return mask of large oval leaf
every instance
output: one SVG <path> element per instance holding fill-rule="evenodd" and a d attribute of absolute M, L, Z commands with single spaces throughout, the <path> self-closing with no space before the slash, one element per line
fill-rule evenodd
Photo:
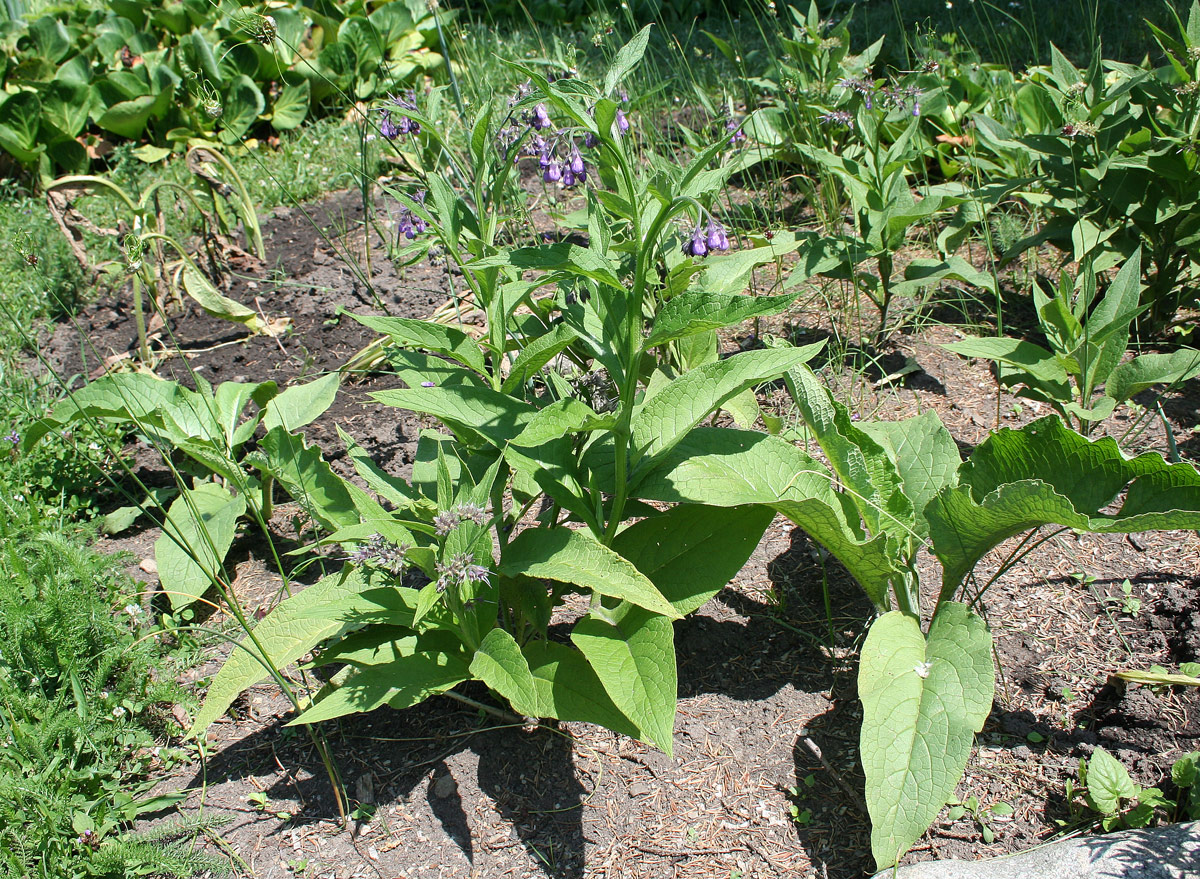
<path fill-rule="evenodd" d="M 585 617 L 576 624 L 571 636 L 600 680 L 609 698 L 640 730 L 639 736 L 671 755 L 677 696 L 677 676 L 672 623 L 665 617 L 626 604 L 611 622 L 591 615 Z"/>
<path fill-rule="evenodd" d="M 864 709 L 860 747 L 866 780 L 865 793 L 872 826 L 872 851 L 879 870 L 892 866 L 930 825 L 944 804 L 951 798 L 966 766 L 975 733 L 981 729 L 991 707 L 995 683 L 991 635 L 982 619 L 960 603 L 943 603 L 933 621 L 926 639 L 914 618 L 896 611 L 881 616 L 872 626 L 861 655 L 858 686 Z"/>

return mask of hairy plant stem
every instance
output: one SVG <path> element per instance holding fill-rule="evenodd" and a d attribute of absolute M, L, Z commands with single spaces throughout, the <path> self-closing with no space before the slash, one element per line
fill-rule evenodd
<path fill-rule="evenodd" d="M 151 363 L 143 304 L 141 269 L 133 274 L 131 279 L 134 316 L 138 339 L 139 357 L 142 364 L 149 369 Z"/>

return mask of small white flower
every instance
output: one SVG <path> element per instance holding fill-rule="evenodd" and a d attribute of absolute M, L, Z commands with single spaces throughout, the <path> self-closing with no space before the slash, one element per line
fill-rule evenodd
<path fill-rule="evenodd" d="M 103 690 L 99 695 L 102 701 L 107 701 L 110 695 L 107 690 Z"/>
<path fill-rule="evenodd" d="M 914 666 L 913 670 L 917 675 L 923 679 L 928 678 L 932 666 L 932 662 L 927 661 Z"/>
<path fill-rule="evenodd" d="M 119 718 L 123 717 L 126 713 L 124 707 L 118 706 L 113 709 L 112 713 L 115 718 Z"/>
<path fill-rule="evenodd" d="M 38 677 L 32 676 L 30 682 L 30 686 L 38 686 L 40 682 Z"/>
<path fill-rule="evenodd" d="M 135 618 L 142 613 L 142 609 L 139 605 L 131 603 L 125 606 L 124 611 L 134 618 Z"/>

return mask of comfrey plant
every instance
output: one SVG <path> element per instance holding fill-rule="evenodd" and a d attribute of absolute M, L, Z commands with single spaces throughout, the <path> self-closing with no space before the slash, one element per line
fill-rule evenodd
<path fill-rule="evenodd" d="M 827 469 L 794 446 L 777 446 L 780 475 L 765 470 L 741 501 L 755 503 L 763 492 L 778 491 L 775 507 L 797 521 L 850 571 L 878 610 L 861 651 L 858 688 L 864 711 L 860 739 L 873 854 L 881 870 L 896 863 L 950 800 L 966 766 L 973 739 L 990 713 L 995 685 L 992 636 L 975 606 L 988 587 L 1032 548 L 1064 530 L 1116 533 L 1193 527 L 1200 522 L 1200 473 L 1189 463 L 1167 464 L 1157 453 L 1126 458 L 1111 438 L 1090 442 L 1050 415 L 1019 430 L 1004 429 L 992 435 L 963 462 L 951 436 L 933 411 L 901 422 L 858 424 L 803 365 L 788 371 L 787 380 L 807 427 L 829 463 Z M 928 549 L 941 563 L 942 577 L 927 628 L 922 626 L 920 579 L 915 562 L 921 549 Z M 977 582 L 973 569 L 987 553 L 1017 535 L 1025 535 L 988 580 Z M 850 530 L 836 529 L 834 499 L 840 502 Z M 1061 527 L 1039 538 L 1034 533 L 1047 524 Z"/>
<path fill-rule="evenodd" d="M 273 508 L 273 490 L 278 483 L 288 490 L 317 521 L 330 526 L 337 520 L 328 518 L 331 475 L 328 465 L 293 432 L 317 419 L 333 401 L 340 379 L 334 374 L 280 391 L 275 382 L 224 383 L 214 388 L 196 375 L 197 391 L 142 373 L 110 374 L 72 393 L 19 439 L 26 451 L 47 435 L 81 422 L 102 422 L 131 427 L 154 443 L 166 456 L 177 450 L 184 458 L 172 467 L 181 489 L 161 520 L 163 533 L 155 543 L 155 558 L 161 584 L 174 612 L 185 609 L 216 584 L 225 593 L 224 559 L 233 542 L 240 520 L 248 515 L 265 530 Z M 247 449 L 260 426 L 265 432 L 253 452 Z M 311 495 L 318 495 L 322 502 L 315 507 L 308 502 Z"/>
<path fill-rule="evenodd" d="M 392 510 L 358 491 L 343 523 L 327 537 L 348 555 L 346 568 L 276 607 L 216 676 L 193 729 L 199 733 L 270 666 L 281 667 L 324 643 L 318 663 L 346 663 L 296 720 L 305 723 L 386 705 L 405 707 L 470 680 L 480 680 L 520 715 L 596 722 L 671 750 L 677 686 L 672 621 L 700 607 L 740 569 L 773 516 L 772 507 L 742 498 L 769 458 L 721 463 L 737 446 L 790 445 L 762 434 L 699 426 L 742 394 L 812 357 L 820 346 L 750 351 L 718 359 L 715 329 L 786 308 L 794 296 L 752 297 L 694 288 L 693 280 L 738 255 L 721 255 L 729 239 L 708 209 L 730 166 L 709 167 L 728 147 L 728 135 L 684 167 L 656 158 L 645 171 L 611 96 L 645 49 L 646 30 L 620 52 L 601 89 L 575 78 L 549 79 L 518 65 L 531 94 L 483 108 L 471 127 L 475 171 L 459 192 L 431 174 L 425 203 L 401 194 L 405 207 L 428 223 L 427 244 L 436 242 L 488 318 L 479 340 L 453 326 L 401 318 L 358 316 L 361 322 L 387 335 L 386 357 L 407 388 L 376 393 L 377 401 L 437 418 L 450 433 L 422 433 L 410 483 L 385 474 L 346 436 L 358 474 Z M 537 135 L 581 153 L 588 243 L 503 244 L 492 196 Z M 754 251 L 738 265 L 774 259 Z"/>
<path fill-rule="evenodd" d="M 1034 342 L 1004 337 L 986 338 L 969 337 L 944 346 L 960 355 L 990 359 L 997 363 L 999 381 L 1006 386 L 1019 386 L 1016 395 L 1046 403 L 1086 435 L 1091 433 L 1097 423 L 1110 415 L 1118 404 L 1158 384 L 1175 384 L 1200 374 L 1200 350 L 1185 347 L 1167 354 L 1144 354 L 1122 362 L 1130 341 L 1130 326 L 1147 307 L 1139 306 L 1141 255 L 1139 247 L 1099 296 L 1091 259 L 1086 257 L 1078 278 L 1073 281 L 1064 271 L 1052 296 L 1046 294 L 1035 281 L 1033 293 L 1037 314 L 1048 348 Z M 1102 386 L 1103 395 L 1095 396 Z"/>
<path fill-rule="evenodd" d="M 995 279 L 954 253 L 972 227 L 1004 192 L 984 194 L 968 191 L 962 184 L 950 183 L 926 188 L 919 200 L 914 197 L 911 179 L 932 149 L 919 143 L 919 117 L 910 117 L 891 145 L 881 146 L 881 131 L 890 113 L 905 116 L 918 109 L 917 96 L 901 91 L 879 91 L 867 80 L 852 80 L 844 88 L 861 93 L 856 111 L 836 111 L 836 122 L 852 120 L 858 135 L 837 152 L 801 143 L 790 148 L 813 163 L 843 188 L 849 200 L 855 234 L 836 233 L 822 238 L 811 236 L 812 243 L 824 252 L 836 268 L 821 270 L 831 277 L 849 279 L 879 312 L 878 328 L 871 337 L 879 345 L 907 319 L 896 320 L 891 310 L 896 299 L 932 290 L 942 280 L 956 280 L 995 292 Z M 974 209 L 959 210 L 935 240 L 938 256 L 910 260 L 899 277 L 895 256 L 909 241 L 910 230 L 957 206 Z M 859 268 L 873 262 L 874 272 Z"/>
<path fill-rule="evenodd" d="M 1144 310 L 1135 328 L 1144 336 L 1172 327 L 1190 333 L 1191 317 L 1176 321 L 1177 310 L 1196 306 L 1195 283 L 1200 276 L 1200 204 L 1195 183 L 1200 153 L 1200 2 L 1192 2 L 1186 27 L 1176 16 L 1177 37 L 1152 29 L 1170 64 L 1157 70 L 1101 60 L 1098 53 L 1086 70 L 1077 69 L 1053 46 L 1051 66 L 1036 69 L 1014 96 L 1019 119 L 1007 126 L 981 115 L 975 118 L 980 147 L 998 157 L 1021 155 L 1033 163 L 1032 185 L 1017 194 L 1047 218 L 1036 233 L 1010 247 L 1010 257 L 1049 240 L 1078 261 L 1090 256 L 1097 271 L 1104 271 L 1140 251 Z"/>

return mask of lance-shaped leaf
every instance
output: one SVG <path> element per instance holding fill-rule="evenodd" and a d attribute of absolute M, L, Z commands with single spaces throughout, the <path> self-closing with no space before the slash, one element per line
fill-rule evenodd
<path fill-rule="evenodd" d="M 517 248 L 470 262 L 468 268 L 479 269 L 507 266 L 523 270 L 539 270 L 589 278 L 617 289 L 623 289 L 614 264 L 607 258 L 589 249 L 575 244 L 562 242 L 543 246 Z"/>
<path fill-rule="evenodd" d="M 611 94 L 617 86 L 641 61 L 647 48 L 651 25 L 646 25 L 627 43 L 619 50 L 612 64 L 606 73 L 604 82 L 603 95 L 607 96 Z"/>
<path fill-rule="evenodd" d="M 288 432 L 293 432 L 315 420 L 333 404 L 340 382 L 340 374 L 332 373 L 305 384 L 291 386 L 274 397 L 266 404 L 262 421 L 264 428 L 268 431 L 277 426 L 283 426 Z"/>
<path fill-rule="evenodd" d="M 493 628 L 484 638 L 471 661 L 470 670 L 472 675 L 509 701 L 514 710 L 525 716 L 537 718 L 553 716 L 550 705 L 544 702 L 527 660 L 513 636 L 503 628 Z"/>
<path fill-rule="evenodd" d="M 857 510 L 845 495 L 834 490 L 830 472 L 800 449 L 780 438 L 755 432 L 712 428 L 697 428 L 675 446 L 639 484 L 635 493 L 640 499 L 730 507 L 748 504 L 763 504 L 791 519 L 831 552 L 845 566 L 877 607 L 887 608 L 889 584 L 900 575 L 896 538 L 882 533 L 871 538 L 862 532 Z"/>
<path fill-rule="evenodd" d="M 608 696 L 623 714 L 639 728 L 639 737 L 654 744 L 668 754 L 672 753 L 674 719 L 678 689 L 672 622 L 668 618 L 631 605 L 625 605 L 613 612 L 611 621 L 591 615 L 585 616 L 574 627 L 571 637 L 595 672 Z"/>
<path fill-rule="evenodd" d="M 698 291 L 689 291 L 673 297 L 665 304 L 656 317 L 649 337 L 644 344 L 644 351 L 688 335 L 733 325 L 754 317 L 778 313 L 788 307 L 800 293 L 761 297 Z"/>
<path fill-rule="evenodd" d="M 804 419 L 872 534 L 891 532 L 904 539 L 911 533 L 914 522 L 913 506 L 903 491 L 899 473 L 881 445 L 853 423 L 846 407 L 838 403 L 810 369 L 803 365 L 790 369 L 785 379 Z"/>
<path fill-rule="evenodd" d="M 27 451 L 50 431 L 61 430 L 74 422 L 93 418 L 115 422 L 131 422 L 141 431 L 161 442 L 173 445 L 189 439 L 216 439 L 224 433 L 201 395 L 172 382 L 142 373 L 121 373 L 105 376 L 74 392 L 55 406 L 50 415 L 35 422 L 22 436 L 22 450 Z"/>
<path fill-rule="evenodd" d="M 326 528 L 332 530 L 357 523 L 364 511 L 374 518 L 384 518 L 388 514 L 361 491 L 353 492 L 352 486 L 334 473 L 317 448 L 305 445 L 302 437 L 289 433 L 280 425 L 267 432 L 260 445 L 264 458 L 255 462 L 274 477 L 303 508 Z"/>
<path fill-rule="evenodd" d="M 200 597 L 221 574 L 223 562 L 236 533 L 237 522 L 246 509 L 246 500 L 213 483 L 204 483 L 193 489 L 185 489 L 169 508 L 162 535 L 155 541 L 155 558 L 162 587 L 167 593 L 173 610 L 184 608 Z"/>
<path fill-rule="evenodd" d="M 577 398 L 569 397 L 554 402 L 539 411 L 530 418 L 523 429 L 511 442 L 515 446 L 526 448 L 536 447 L 576 432 L 611 428 L 617 423 L 613 415 L 601 416 Z"/>
<path fill-rule="evenodd" d="M 1004 337 L 992 338 L 966 337 L 960 341 L 943 346 L 963 356 L 994 360 L 1016 371 L 1009 381 L 1020 381 L 1045 394 L 1050 400 L 1063 401 L 1072 399 L 1070 377 L 1060 361 L 1049 351 L 1034 343 Z"/>
<path fill-rule="evenodd" d="M 523 648 L 538 694 L 539 713 L 523 712 L 532 716 L 554 717 L 562 720 L 595 723 L 613 731 L 635 738 L 645 737 L 640 728 L 621 712 L 609 696 L 595 671 L 580 651 L 568 645 L 547 641 L 532 641 Z"/>
<path fill-rule="evenodd" d="M 925 508 L 934 552 L 943 564 L 942 600 L 948 600 L 982 556 L 1006 539 L 1042 525 L 1053 524 L 1095 532 L 1124 533 L 1156 529 L 1200 528 L 1200 473 L 1189 463 L 1169 464 L 1154 452 L 1127 459 L 1112 438 L 1091 441 L 1068 429 L 1053 415 L 1016 430 L 1002 429 L 980 445 L 959 471 L 959 486 L 941 490 Z M 1124 491 L 1124 501 L 1116 512 L 1101 512 Z"/>
<path fill-rule="evenodd" d="M 553 329 L 531 341 L 519 354 L 501 388 L 504 393 L 513 393 L 538 372 L 549 361 L 579 338 L 578 332 L 565 324 L 558 324 Z"/>
<path fill-rule="evenodd" d="M 815 356 L 823 346 L 823 342 L 796 348 L 785 348 L 748 351 L 723 360 L 696 368 L 674 379 L 646 402 L 633 416 L 631 428 L 635 468 L 643 474 L 652 466 L 657 457 L 667 452 L 702 420 L 729 399 L 745 389 L 778 376 Z"/>
<path fill-rule="evenodd" d="M 370 488 L 400 510 L 407 510 L 422 504 L 425 500 L 415 488 L 408 482 L 385 472 L 349 434 L 337 426 L 338 433 L 347 451 L 347 455 L 354 467 L 356 472 Z"/>
<path fill-rule="evenodd" d="M 753 270 L 759 266 L 776 261 L 786 256 L 790 257 L 797 249 L 796 234 L 790 231 L 783 230 L 775 233 L 768 243 L 755 247 L 709 256 L 701 267 L 703 274 L 700 286 L 706 291 L 718 294 L 740 293 L 747 287 Z M 754 299 L 777 299 L 781 297 L 748 297 Z"/>
<path fill-rule="evenodd" d="M 315 723 L 354 713 L 367 712 L 386 704 L 399 709 L 410 707 L 471 677 L 467 663 L 460 651 L 426 637 L 419 637 L 402 628 L 385 626 L 352 635 L 321 656 L 319 664 L 344 661 L 348 666 L 337 674 L 315 697 L 312 705 L 287 725 Z"/>
<path fill-rule="evenodd" d="M 658 590 L 651 581 L 627 560 L 585 532 L 566 529 L 531 529 L 523 532 L 505 547 L 498 571 L 505 576 L 542 578 L 584 587 L 602 595 L 622 600 L 670 618 L 680 617 L 671 604 Z"/>
<path fill-rule="evenodd" d="M 975 733 L 981 729 L 991 707 L 995 683 L 991 635 L 982 619 L 960 603 L 943 603 L 933 621 L 926 639 L 916 620 L 895 610 L 875 620 L 862 650 L 857 687 L 864 710 L 859 746 L 866 778 L 865 794 L 872 827 L 872 851 L 879 870 L 892 866 L 930 825 L 944 804 L 951 798 L 966 766 Z"/>
<path fill-rule="evenodd" d="M 388 336 L 396 345 L 421 349 L 444 355 L 482 374 L 486 374 L 486 366 L 483 352 L 473 338 L 459 329 L 432 322 L 398 317 L 359 315 L 350 313 L 350 316 L 360 323 L 375 331 Z"/>
<path fill-rule="evenodd" d="M 453 430 L 458 437 L 477 437 L 490 444 L 499 446 L 518 435 L 536 411 L 533 407 L 507 395 L 486 388 L 463 386 L 459 387 L 421 387 L 373 392 L 371 397 L 382 403 L 437 417 Z"/>
<path fill-rule="evenodd" d="M 1114 368 L 1105 383 L 1105 394 L 1118 402 L 1123 402 L 1157 384 L 1182 382 L 1200 374 L 1200 351 L 1188 347 L 1168 354 L 1148 354 L 1139 356 Z"/>
<path fill-rule="evenodd" d="M 702 606 L 723 588 L 740 571 L 775 514 L 769 507 L 754 505 L 727 508 L 680 503 L 661 515 L 642 519 L 619 533 L 613 542 L 613 549 L 631 562 L 651 580 L 681 615 L 686 615 Z"/>
<path fill-rule="evenodd" d="M 406 590 L 368 590 L 368 583 L 362 572 L 349 567 L 338 573 L 326 577 L 280 604 L 253 629 L 253 640 L 248 635 L 230 655 L 208 688 L 204 704 L 194 719 L 190 734 L 197 737 L 229 707 L 241 692 L 268 677 L 271 667 L 280 669 L 295 661 L 321 642 L 373 620 L 366 614 L 382 609 L 378 597 L 372 598 L 371 593 L 386 591 L 393 601 Z"/>

